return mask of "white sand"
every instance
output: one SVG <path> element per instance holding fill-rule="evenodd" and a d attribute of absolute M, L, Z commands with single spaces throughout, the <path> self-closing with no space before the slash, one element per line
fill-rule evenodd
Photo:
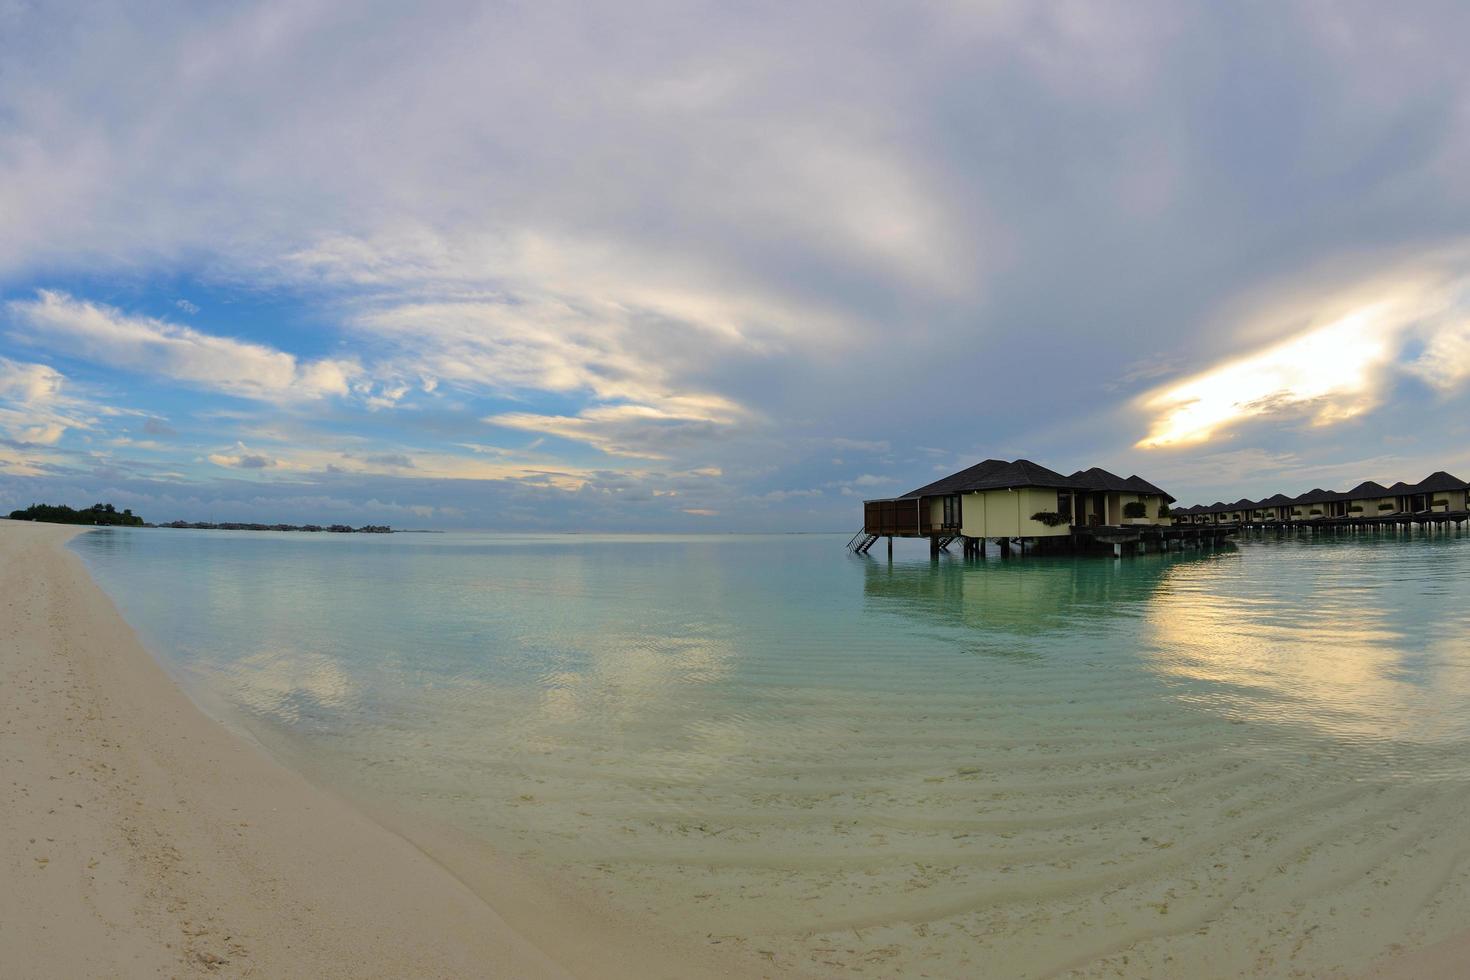
<path fill-rule="evenodd" d="M 746 961 L 716 959 L 719 950 L 659 935 L 653 923 L 620 921 L 613 913 L 561 901 L 556 890 L 508 864 L 499 875 L 487 862 L 461 880 L 416 847 L 277 763 L 200 712 L 147 653 L 75 556 L 61 546 L 80 529 L 0 521 L 0 950 L 0 973 L 7 977 L 156 976 L 200 975 L 274 977 L 681 977 L 759 975 Z"/>

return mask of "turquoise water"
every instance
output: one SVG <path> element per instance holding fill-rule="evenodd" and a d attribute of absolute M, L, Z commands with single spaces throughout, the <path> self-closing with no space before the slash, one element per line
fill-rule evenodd
<path fill-rule="evenodd" d="M 1252 538 L 1223 550 L 1109 559 L 1036 558 L 971 562 L 901 548 L 899 561 L 845 554 L 842 536 L 516 536 L 472 534 L 355 536 L 105 529 L 75 538 L 74 547 L 151 648 L 205 708 L 346 793 L 439 819 L 696 936 L 715 935 L 763 952 L 777 973 L 946 976 L 1148 973 L 1197 976 L 1357 967 L 1392 947 L 1433 940 L 1470 923 L 1470 823 L 1470 537 L 1457 533 Z"/>

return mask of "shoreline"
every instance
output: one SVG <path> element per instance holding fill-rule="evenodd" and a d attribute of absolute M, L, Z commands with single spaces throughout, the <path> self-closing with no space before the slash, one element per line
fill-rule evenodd
<path fill-rule="evenodd" d="M 88 528 L 0 520 L 0 753 L 6 777 L 0 796 L 0 855 L 10 886 L 0 891 L 0 961 L 16 976 L 525 977 L 715 977 L 761 975 L 752 965 L 602 909 L 565 901 L 553 885 L 489 852 L 476 868 L 452 870 L 415 844 L 277 761 L 200 710 L 143 646 L 66 542 Z"/>

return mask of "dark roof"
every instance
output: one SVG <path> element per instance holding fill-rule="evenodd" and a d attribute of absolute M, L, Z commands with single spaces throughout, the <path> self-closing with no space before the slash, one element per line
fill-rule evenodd
<path fill-rule="evenodd" d="M 1175 502 L 1176 498 L 1135 474 L 1129 476 L 1124 482 L 1129 488 L 1137 492 L 1162 496 L 1169 503 Z"/>
<path fill-rule="evenodd" d="M 900 499 L 958 493 L 979 490 L 1030 487 L 1077 489 L 1082 486 L 1072 479 L 1028 460 L 1009 461 L 989 459 L 903 495 Z"/>
<path fill-rule="evenodd" d="M 1070 479 L 1074 480 L 1088 489 L 1096 491 L 1128 492 L 1141 494 L 1163 496 L 1170 504 L 1177 499 L 1165 491 L 1135 474 L 1125 478 L 1099 467 L 1093 467 L 1086 470 L 1080 470 L 1070 475 Z"/>
<path fill-rule="evenodd" d="M 1069 479 L 1073 480 L 1079 486 L 1098 491 L 1123 491 L 1132 489 L 1124 478 L 1098 467 L 1093 467 L 1086 470 L 1080 470 L 1070 475 Z"/>
<path fill-rule="evenodd" d="M 1400 480 L 1387 489 L 1387 493 L 1392 494 L 1401 494 L 1414 492 L 1414 487 Z"/>
<path fill-rule="evenodd" d="M 1318 488 L 1311 490 L 1292 499 L 1291 504 L 1311 504 L 1322 503 L 1341 499 L 1342 495 L 1334 491 L 1329 491 Z"/>
<path fill-rule="evenodd" d="M 1271 507 L 1286 506 L 1291 504 L 1291 499 L 1282 493 L 1277 493 L 1271 497 L 1264 499 L 1259 502 L 1258 506 Z"/>
<path fill-rule="evenodd" d="M 1341 495 L 1347 499 L 1377 497 L 1383 496 L 1389 493 L 1388 489 L 1380 484 L 1370 480 L 1362 483 Z"/>
<path fill-rule="evenodd" d="M 1412 488 L 1414 492 L 1427 493 L 1466 489 L 1468 485 L 1463 481 L 1443 471 L 1437 471 L 1426 478 Z"/>
<path fill-rule="evenodd" d="M 1253 501 L 1243 498 L 1229 505 L 1231 510 L 1248 510 L 1253 509 L 1258 505 Z"/>

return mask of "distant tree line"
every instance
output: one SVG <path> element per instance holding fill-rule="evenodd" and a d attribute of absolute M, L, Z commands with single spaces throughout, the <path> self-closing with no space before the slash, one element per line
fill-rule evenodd
<path fill-rule="evenodd" d="M 367 525 L 357 528 L 341 524 L 326 526 L 312 524 L 301 525 L 227 522 L 188 522 L 180 520 L 158 525 L 164 528 L 212 530 L 234 530 L 257 531 L 353 533 L 392 533 L 392 528 L 387 525 Z"/>
<path fill-rule="evenodd" d="M 119 512 L 112 503 L 97 503 L 88 508 L 79 510 L 63 505 L 35 504 L 23 510 L 12 511 L 8 517 L 13 520 L 36 521 L 61 524 L 123 526 L 145 526 L 142 517 L 134 515 L 129 508 Z"/>

